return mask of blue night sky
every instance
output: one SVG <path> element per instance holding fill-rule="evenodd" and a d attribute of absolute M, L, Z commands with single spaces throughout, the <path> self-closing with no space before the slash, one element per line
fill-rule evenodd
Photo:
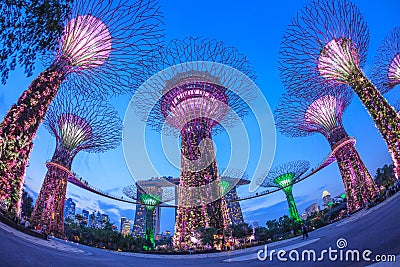
<path fill-rule="evenodd" d="M 246 1 L 210 0 L 194 1 L 176 0 L 172 1 L 162 0 L 161 7 L 164 14 L 167 40 L 189 36 L 202 36 L 225 41 L 227 46 L 235 46 L 241 53 L 245 54 L 256 70 L 258 78 L 255 82 L 262 92 L 271 109 L 274 110 L 284 90 L 279 78 L 278 67 L 278 53 L 282 35 L 291 19 L 308 1 Z M 115 150 L 100 154 L 79 153 L 71 168 L 92 185 L 114 195 L 121 196 L 123 187 L 134 182 L 126 163 L 122 145 Z M 352 103 L 343 115 L 343 124 L 348 134 L 357 140 L 356 148 L 368 169 L 373 176 L 377 168 L 391 162 L 384 143 L 367 112 L 355 96 Z M 398 13 L 400 4 L 397 0 L 363 1 L 355 1 L 368 24 L 370 33 L 370 42 L 367 62 L 363 70 L 368 77 L 377 47 L 390 29 L 400 25 Z M 309 160 L 313 168 L 330 152 L 330 146 L 322 135 L 316 134 L 309 137 L 292 139 L 276 133 L 276 147 L 273 165 L 301 159 Z M 310 178 L 294 186 L 293 192 L 300 214 L 309 205 L 315 202 L 321 205 L 322 190 L 327 190 L 335 196 L 345 192 L 336 162 Z M 46 172 L 45 162 L 51 158 L 55 147 L 55 140 L 42 125 L 38 131 L 26 176 L 26 187 L 36 196 L 39 191 Z M 67 193 L 77 204 L 78 209 L 96 210 L 108 214 L 118 228 L 121 215 L 134 220 L 134 206 L 100 197 L 69 184 Z M 282 191 L 261 198 L 241 202 L 246 222 L 258 221 L 264 227 L 267 220 L 277 218 L 287 213 L 287 203 Z M 159 175 L 178 176 L 179 158 L 178 138 L 172 143 L 171 163 L 164 154 L 161 144 L 161 135 L 146 128 L 146 149 L 153 164 Z M 37 75 L 47 67 L 38 62 L 33 76 L 26 78 L 20 69 L 12 72 L 6 86 L 0 85 L 0 117 L 3 117 L 9 108 Z M 260 132 L 254 114 L 249 114 L 244 121 L 250 143 L 250 156 L 246 171 L 252 178 L 260 153 Z M 224 168 L 228 164 L 231 150 L 228 134 L 226 132 L 214 137 L 219 167 Z M 130 103 L 131 96 L 125 95 L 111 99 L 123 119 Z M 162 214 L 161 230 L 173 230 L 174 221 L 173 210 L 164 208 Z M 140 156 L 128 159 L 135 167 L 133 171 L 135 178 L 146 179 L 147 170 L 140 163 Z M 385 96 L 393 104 L 400 98 L 399 89 L 395 88 Z M 270 129 L 268 149 L 271 155 L 274 151 L 274 129 Z M 239 196 L 250 194 L 245 186 L 239 189 Z M 144 130 L 138 125 L 137 131 Z"/>

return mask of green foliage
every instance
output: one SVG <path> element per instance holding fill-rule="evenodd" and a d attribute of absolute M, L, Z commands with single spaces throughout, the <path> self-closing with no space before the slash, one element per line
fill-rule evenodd
<path fill-rule="evenodd" d="M 65 224 L 65 233 L 68 240 L 80 243 L 89 246 L 102 248 L 114 250 L 120 250 L 125 251 L 136 252 L 143 251 L 143 247 L 146 245 L 146 241 L 140 237 L 134 237 L 130 235 L 125 236 L 117 232 L 112 230 L 112 224 L 106 221 L 104 229 L 89 228 L 79 224 L 75 223 Z"/>
<path fill-rule="evenodd" d="M 385 186 L 385 187 L 389 186 L 394 183 L 395 179 L 396 181 L 393 168 L 393 164 L 387 165 L 385 164 L 382 168 L 378 168 L 375 175 L 374 179 L 376 184 L 380 187 L 381 186 Z"/>
<path fill-rule="evenodd" d="M 33 204 L 33 200 L 29 194 L 24 190 L 23 189 L 22 198 L 22 208 L 21 210 L 23 215 L 30 217 L 34 207 Z"/>
<path fill-rule="evenodd" d="M 213 246 L 214 240 L 214 235 L 216 235 L 218 234 L 218 230 L 216 228 L 208 227 L 210 228 L 205 228 L 201 227 L 196 230 L 200 235 L 200 240 L 203 245 L 208 245 Z"/>
<path fill-rule="evenodd" d="M 56 46 L 64 28 L 64 24 L 69 14 L 71 4 L 74 0 L 5 0 L 0 3 L 0 74 L 3 85 L 8 79 L 9 72 L 15 69 L 18 64 L 23 67 L 27 76 L 32 75 L 35 61 L 38 55 L 55 50 Z"/>
<path fill-rule="evenodd" d="M 242 239 L 248 237 L 252 234 L 252 230 L 251 226 L 248 225 L 250 224 L 244 223 L 236 225 L 233 228 L 233 234 L 232 232 L 233 237 L 240 239 Z"/>

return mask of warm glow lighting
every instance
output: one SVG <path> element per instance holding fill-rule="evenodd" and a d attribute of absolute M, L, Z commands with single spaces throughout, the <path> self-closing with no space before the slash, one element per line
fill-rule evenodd
<path fill-rule="evenodd" d="M 388 79 L 391 85 L 393 86 L 397 84 L 400 84 L 400 54 L 397 54 L 394 58 L 389 67 L 388 75 Z"/>
<path fill-rule="evenodd" d="M 357 50 L 351 40 L 344 38 L 337 38 L 339 39 L 334 39 L 327 43 L 321 52 L 318 59 L 318 70 L 321 76 L 322 76 L 328 80 L 333 80 L 342 83 L 346 83 L 346 82 L 353 71 L 355 69 L 360 65 L 360 59 Z"/>
<path fill-rule="evenodd" d="M 336 113 L 338 102 L 336 98 L 330 95 L 325 95 L 320 98 L 316 100 L 310 105 L 305 113 L 305 122 L 313 124 L 317 124 L 321 126 L 328 132 L 329 132 L 338 126 L 337 120 L 336 119 L 337 115 Z"/>
<path fill-rule="evenodd" d="M 81 68 L 82 69 L 89 69 L 103 64 L 107 60 L 112 49 L 112 37 L 106 25 L 98 19 L 90 15 L 83 16 L 79 16 L 69 21 L 65 27 L 62 39 L 62 54 L 69 62 L 72 66 Z"/>

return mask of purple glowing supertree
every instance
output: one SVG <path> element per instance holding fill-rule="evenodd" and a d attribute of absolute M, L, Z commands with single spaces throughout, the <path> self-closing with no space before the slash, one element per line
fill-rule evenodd
<path fill-rule="evenodd" d="M 383 94 L 393 89 L 396 85 L 400 84 L 400 27 L 396 27 L 391 30 L 384 40 L 381 45 L 378 49 L 372 68 L 371 73 L 372 80 L 377 87 L 381 92 Z M 400 179 L 400 164 L 394 164 L 394 172 L 397 179 Z M 394 150 L 397 148 L 389 147 L 389 151 L 391 155 L 394 155 Z M 400 126 L 397 127 L 397 132 L 400 132 Z"/>
<path fill-rule="evenodd" d="M 297 182 L 305 172 L 309 169 L 310 165 L 309 161 L 300 160 L 296 161 L 292 161 L 275 167 L 270 170 L 266 176 L 265 180 L 263 181 L 262 186 L 267 187 L 275 187 L 279 188 L 283 190 L 286 196 L 288 204 L 290 218 L 298 222 L 302 221 L 299 215 L 293 196 L 292 190 L 293 184 Z"/>
<path fill-rule="evenodd" d="M 313 0 L 293 18 L 284 35 L 280 52 L 280 63 L 281 79 L 289 93 L 302 96 L 315 94 L 314 89 L 321 90 L 325 86 L 315 87 L 314 84 L 348 84 L 358 96 L 372 118 L 386 143 L 396 169 L 399 170 L 400 158 L 400 117 L 379 91 L 363 73 L 362 68 L 366 61 L 369 38 L 368 28 L 358 8 L 348 0 Z"/>
<path fill-rule="evenodd" d="M 69 177 L 74 157 L 81 151 L 92 153 L 100 153 L 117 147 L 121 141 L 122 131 L 122 123 L 115 109 L 109 104 L 101 99 L 90 99 L 75 94 L 70 90 L 62 90 L 52 103 L 45 118 L 44 124 L 49 131 L 56 139 L 56 147 L 45 177 L 31 217 L 31 222 L 32 226 L 46 226 L 47 232 L 59 237 L 64 237 L 64 207 L 68 178 Z"/>
<path fill-rule="evenodd" d="M 255 93 L 251 90 L 250 81 L 255 78 L 255 73 L 244 56 L 234 48 L 228 47 L 222 42 L 212 39 L 194 38 L 190 37 L 182 40 L 174 40 L 163 50 L 159 51 L 163 58 L 161 71 L 144 83 L 135 96 L 137 100 L 132 104 L 140 117 L 155 130 L 168 134 L 176 134 L 181 136 L 181 168 L 180 183 L 178 189 L 178 206 L 175 226 L 174 245 L 179 248 L 184 248 L 192 245 L 191 236 L 196 228 L 209 226 L 220 230 L 224 229 L 222 194 L 212 139 L 212 133 L 232 125 L 247 113 L 247 107 L 246 102 L 253 99 Z"/>
<path fill-rule="evenodd" d="M 151 54 L 155 46 L 159 46 L 162 35 L 159 28 L 160 20 L 159 6 L 156 1 L 150 0 L 129 1 L 125 0 L 118 1 L 104 0 L 76 0 L 72 6 L 71 19 L 65 22 L 65 26 L 57 50 L 52 53 L 50 66 L 35 79 L 30 86 L 21 96 L 16 104 L 12 106 L 0 125 L 0 202 L 10 209 L 15 208 L 18 214 L 18 202 L 23 183 L 23 179 L 36 132 L 45 115 L 50 104 L 56 95 L 61 84 L 66 80 L 82 93 L 94 95 L 98 97 L 105 97 L 111 94 L 130 92 L 139 85 L 147 78 L 147 71 L 146 64 L 157 59 Z"/>
<path fill-rule="evenodd" d="M 316 132 L 323 134 L 328 141 L 335 156 L 338 164 L 347 196 L 347 202 L 349 213 L 361 208 L 367 202 L 372 200 L 378 192 L 376 185 L 354 146 L 355 140 L 349 137 L 345 131 L 342 124 L 342 114 L 351 101 L 352 91 L 345 85 L 337 85 L 335 86 L 327 86 L 318 91 L 315 89 L 315 95 L 304 98 L 297 98 L 290 94 L 285 94 L 280 101 L 278 106 L 275 112 L 276 124 L 280 132 L 290 137 L 294 137 L 307 136 Z"/>

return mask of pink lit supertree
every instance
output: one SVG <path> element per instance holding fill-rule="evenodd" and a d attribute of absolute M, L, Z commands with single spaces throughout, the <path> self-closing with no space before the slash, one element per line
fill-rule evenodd
<path fill-rule="evenodd" d="M 369 38 L 368 28 L 358 8 L 348 0 L 313 0 L 300 11 L 292 20 L 284 34 L 280 52 L 280 63 L 281 79 L 289 93 L 297 95 L 314 95 L 314 89 L 321 91 L 323 87 L 314 87 L 314 84 L 348 84 L 357 95 L 369 113 L 386 143 L 396 170 L 399 170 L 400 162 L 400 117 L 375 86 L 363 73 L 362 68 L 366 61 Z"/>
<path fill-rule="evenodd" d="M 375 57 L 374 63 L 372 66 L 371 74 L 372 80 L 377 87 L 378 90 L 383 94 L 393 89 L 395 86 L 400 84 L 400 27 L 396 27 L 391 30 L 384 40 L 379 48 Z M 400 165 L 394 163 L 394 172 L 397 179 L 400 179 Z M 394 154 L 395 148 L 389 147 L 390 154 Z M 395 130 L 400 133 L 400 124 Z"/>
<path fill-rule="evenodd" d="M 317 132 L 323 134 L 328 141 L 336 158 L 342 178 L 347 197 L 348 212 L 352 212 L 360 208 L 367 202 L 372 200 L 378 192 L 378 190 L 370 174 L 361 159 L 355 147 L 355 142 L 354 138 L 349 137 L 342 125 L 342 114 L 351 101 L 352 91 L 345 85 L 326 86 L 320 90 L 314 89 L 315 95 L 303 98 L 299 97 L 297 98 L 291 94 L 285 94 L 281 99 L 275 112 L 276 125 L 280 132 L 290 137 L 296 137 L 307 136 Z"/>
<path fill-rule="evenodd" d="M 212 134 L 232 125 L 247 113 L 247 101 L 251 101 L 254 95 L 249 82 L 255 78 L 255 74 L 245 57 L 234 48 L 228 47 L 222 42 L 210 39 L 188 37 L 182 40 L 173 40 L 165 49 L 159 51 L 163 57 L 161 71 L 144 83 L 135 96 L 136 100 L 133 105 L 139 116 L 152 128 L 166 134 L 175 134 L 181 137 L 181 167 L 180 182 L 178 188 L 178 204 L 174 238 L 174 245 L 178 248 L 185 248 L 192 245 L 191 237 L 196 229 L 200 227 L 212 227 L 222 231 L 225 226 L 223 216 L 224 204 L 221 198 L 222 193 L 212 138 Z"/>
<path fill-rule="evenodd" d="M 71 170 L 73 160 L 78 153 L 82 151 L 90 153 L 100 153 L 117 147 L 121 141 L 122 131 L 122 123 L 116 110 L 109 104 L 101 99 L 93 98 L 89 98 L 74 94 L 71 90 L 63 90 L 58 95 L 50 106 L 44 121 L 44 124 L 49 131 L 56 139 L 56 148 L 50 163 L 47 163 L 48 170 L 45 177 L 38 197 L 31 218 L 31 225 L 34 227 L 38 225 L 44 226 L 45 225 L 48 233 L 63 238 L 64 236 L 64 205 L 68 180 Z"/>
<path fill-rule="evenodd" d="M 280 189 L 285 193 L 288 204 L 289 210 L 289 217 L 296 222 L 301 222 L 302 220 L 299 215 L 294 199 L 292 190 L 293 184 L 297 182 L 301 177 L 310 167 L 310 162 L 302 160 L 298 160 L 285 163 L 277 166 L 271 169 L 266 176 L 262 184 L 263 187 L 276 187 Z"/>
<path fill-rule="evenodd" d="M 152 0 L 129 1 L 125 0 L 118 1 L 104 0 L 78 0 L 73 3 L 70 19 L 65 22 L 64 30 L 56 49 L 47 59 L 51 62 L 48 68 L 35 78 L 28 89 L 23 92 L 17 103 L 12 106 L 1 123 L 0 129 L 0 202 L 8 209 L 18 214 L 18 208 L 16 204 L 20 197 L 26 167 L 33 144 L 32 141 L 38 128 L 44 117 L 50 104 L 56 95 L 61 84 L 66 81 L 72 84 L 80 94 L 89 94 L 98 97 L 106 97 L 112 94 L 131 92 L 147 78 L 147 71 L 146 64 L 157 59 L 151 54 L 155 46 L 159 46 L 162 35 L 160 24 L 160 15 L 158 3 Z"/>

